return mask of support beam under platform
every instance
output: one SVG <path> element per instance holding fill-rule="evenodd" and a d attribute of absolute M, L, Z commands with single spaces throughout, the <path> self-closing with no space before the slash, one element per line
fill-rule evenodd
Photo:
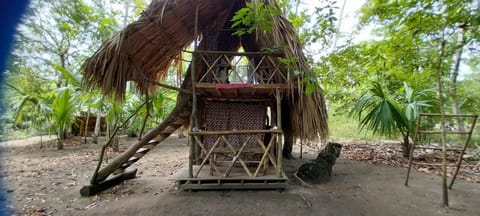
<path fill-rule="evenodd" d="M 213 190 L 236 189 L 286 189 L 288 179 L 285 174 L 281 175 L 284 177 L 278 177 L 274 168 L 268 169 L 266 174 L 258 177 L 250 177 L 244 174 L 244 172 L 238 172 L 232 171 L 230 177 L 224 178 L 221 176 L 210 175 L 210 169 L 207 164 L 201 171 L 197 178 L 188 178 L 188 170 L 186 167 L 177 171 L 174 178 L 169 180 L 175 181 L 177 187 L 182 190 Z M 199 166 L 193 166 L 193 171 L 196 172 L 199 168 Z"/>

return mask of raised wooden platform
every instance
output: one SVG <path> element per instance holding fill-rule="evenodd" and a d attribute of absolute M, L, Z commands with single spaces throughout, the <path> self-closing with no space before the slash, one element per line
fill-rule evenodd
<path fill-rule="evenodd" d="M 188 178 L 188 167 L 185 167 L 178 171 L 171 180 L 176 182 L 177 187 L 182 190 L 213 190 L 236 189 L 286 189 L 288 179 L 282 171 L 282 177 L 275 176 L 276 170 L 272 168 L 268 170 L 266 174 L 258 177 L 250 177 L 244 174 L 244 172 L 241 167 L 235 167 L 228 178 L 224 178 L 220 176 L 214 176 L 210 175 L 210 167 L 207 165 L 202 168 L 198 178 Z M 193 171 L 195 174 L 200 166 L 193 166 Z"/>
<path fill-rule="evenodd" d="M 194 86 L 196 89 L 198 94 L 202 96 L 220 98 L 232 98 L 246 100 L 246 99 L 273 98 L 275 93 L 276 89 L 280 89 L 281 91 L 285 91 L 290 87 L 286 84 L 258 84 L 249 86 L 235 87 L 236 84 L 231 84 L 232 88 L 224 88 L 230 84 L 221 84 L 224 86 L 219 88 L 217 84 L 213 83 L 195 83 Z"/>

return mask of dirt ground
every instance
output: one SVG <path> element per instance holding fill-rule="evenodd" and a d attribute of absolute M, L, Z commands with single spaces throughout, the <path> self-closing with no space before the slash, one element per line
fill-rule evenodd
<path fill-rule="evenodd" d="M 411 175 L 409 188 L 404 186 L 406 168 L 371 164 L 364 162 L 345 159 L 351 157 L 351 146 L 345 149 L 334 168 L 332 181 L 326 184 L 316 185 L 312 188 L 303 187 L 291 178 L 286 191 L 253 191 L 205 191 L 189 192 L 177 191 L 173 182 L 168 181 L 177 170 L 187 165 L 188 151 L 185 139 L 171 137 L 159 145 L 133 166 L 138 169 L 137 178 L 105 191 L 99 195 L 91 197 L 81 197 L 79 191 L 82 186 L 87 185 L 97 162 L 100 145 L 84 144 L 80 138 L 75 138 L 66 143 L 65 150 L 57 151 L 53 141 L 47 141 L 41 150 L 38 143 L 26 144 L 26 140 L 0 145 L 2 160 L 1 180 L 7 185 L 8 205 L 14 215 L 423 215 L 480 215 L 480 184 L 457 179 L 453 189 L 449 191 L 450 209 L 441 207 L 442 196 L 439 176 L 415 171 Z M 303 162 L 314 156 L 315 148 L 306 148 L 304 159 L 284 160 L 285 173 L 291 173 Z M 134 139 L 121 138 L 121 148 L 125 149 Z M 116 154 L 109 151 L 108 156 L 111 160 Z M 479 173 L 474 173 L 470 178 L 476 178 Z"/>

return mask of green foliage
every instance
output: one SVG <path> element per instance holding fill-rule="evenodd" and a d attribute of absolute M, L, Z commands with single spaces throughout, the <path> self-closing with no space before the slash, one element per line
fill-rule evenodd
<path fill-rule="evenodd" d="M 416 119 L 422 109 L 422 108 L 426 108 L 431 107 L 431 101 L 429 99 L 434 97 L 428 94 L 435 92 L 433 89 L 429 89 L 417 92 L 409 86 L 404 82 L 404 88 L 405 92 L 404 99 L 404 104 L 402 109 L 402 113 L 404 117 L 407 124 L 407 127 L 411 134 L 413 134 L 416 126 Z"/>
<path fill-rule="evenodd" d="M 328 123 L 330 131 L 330 136 L 336 138 L 358 139 L 365 140 L 374 140 L 379 139 L 382 137 L 376 134 L 368 133 L 361 133 L 361 132 L 358 126 L 358 122 L 350 117 L 346 114 L 345 114 L 344 110 L 339 110 L 335 111 L 335 105 L 331 105 L 331 109 L 329 111 L 329 116 Z"/>
<path fill-rule="evenodd" d="M 480 113 L 480 84 L 479 86 L 480 80 L 480 70 L 478 70 L 473 73 L 465 78 L 465 79 L 459 82 L 459 86 L 458 93 L 461 97 L 460 103 L 461 105 L 461 109 L 467 113 Z"/>
<path fill-rule="evenodd" d="M 403 132 L 406 128 L 406 122 L 404 116 L 402 115 L 400 106 L 393 100 L 387 96 L 379 83 L 374 82 L 368 92 L 365 93 L 359 100 L 353 109 L 351 113 L 360 119 L 360 129 L 366 129 L 380 135 L 392 136 L 399 132 Z"/>
<path fill-rule="evenodd" d="M 76 74 L 71 71 L 67 70 L 64 66 L 63 68 L 60 64 L 54 64 L 53 67 L 58 71 L 59 71 L 63 78 L 69 83 L 74 86 L 79 87 L 81 86 L 82 81 L 82 77 L 80 74 Z"/>
<path fill-rule="evenodd" d="M 95 112 L 104 112 L 103 108 L 102 99 L 98 91 L 88 91 L 82 88 L 82 78 L 80 67 L 83 62 L 101 43 L 120 27 L 117 22 L 124 9 L 118 6 L 123 2 L 114 0 L 110 1 L 96 0 L 87 1 L 81 0 L 62 0 L 58 1 L 32 1 L 30 9 L 19 29 L 14 50 L 10 58 L 7 73 L 6 101 L 2 101 L 12 119 L 8 121 L 16 129 L 35 129 L 42 134 L 51 124 L 62 138 L 65 131 L 69 129 L 72 122 L 72 116 L 88 110 Z M 146 3 L 142 0 L 135 0 L 135 5 L 144 7 Z M 140 10 L 130 6 L 127 10 Z M 135 15 L 127 18 L 136 19 Z M 135 12 L 131 14 L 140 14 Z"/>
<path fill-rule="evenodd" d="M 233 17 L 231 21 L 233 22 L 231 28 L 237 28 L 233 35 L 241 36 L 248 33 L 249 34 L 256 30 L 262 30 L 267 31 L 271 30 L 274 24 L 272 16 L 280 15 L 281 12 L 272 5 L 266 5 L 262 2 L 255 3 L 247 2 L 245 7 L 238 10 Z"/>
<path fill-rule="evenodd" d="M 58 132 L 58 136 L 61 140 L 66 138 L 66 131 L 71 128 L 74 116 L 75 108 L 75 99 L 72 97 L 71 90 L 67 88 L 58 89 L 58 93 L 53 102 L 51 106 L 53 111 L 53 117 L 54 126 Z"/>
<path fill-rule="evenodd" d="M 468 54 L 463 56 L 466 63 L 476 56 L 471 54 L 472 50 L 478 50 L 478 5 L 473 1 L 435 1 L 431 0 L 419 1 L 380 1 L 375 0 L 367 2 L 361 10 L 361 27 L 374 27 L 375 39 L 340 47 L 337 51 L 321 58 L 315 69 L 321 80 L 328 99 L 330 101 L 347 105 L 353 103 L 360 93 L 370 88 L 369 83 L 382 80 L 382 85 L 391 90 L 387 93 L 396 100 L 403 97 L 403 83 L 405 82 L 414 89 L 432 89 L 436 86 L 434 80 L 436 69 L 435 64 L 438 60 L 438 48 L 442 40 L 446 42 L 445 56 L 442 60 L 442 72 L 447 78 L 452 67 L 455 54 L 458 48 L 457 39 L 457 30 L 460 23 L 467 23 L 465 50 Z M 470 82 L 460 81 L 458 96 L 463 101 L 462 112 L 479 112 L 477 108 L 471 110 L 474 99 L 467 94 L 468 90 L 463 85 Z M 433 98 L 437 96 L 430 91 L 425 93 L 425 97 Z M 437 105 L 427 108 L 433 112 L 439 111 Z M 444 85 L 451 86 L 451 82 L 445 78 Z M 435 105 L 432 100 L 431 105 Z"/>
<path fill-rule="evenodd" d="M 437 108 L 434 101 L 435 93 L 431 91 L 417 92 L 413 89 L 432 89 L 435 85 L 432 78 L 435 73 L 435 63 L 438 58 L 438 46 L 442 41 L 446 41 L 445 57 L 442 61 L 444 76 L 449 75 L 457 48 L 457 30 L 460 23 L 466 24 L 465 43 L 463 62 L 471 66 L 472 75 L 458 81 L 458 91 L 462 112 L 478 114 L 480 101 L 478 57 L 480 13 L 478 1 L 436 1 L 430 0 L 368 1 L 361 11 L 361 27 L 374 27 L 375 39 L 354 44 L 349 41 L 331 50 L 336 34 L 338 3 L 333 0 L 303 1 L 293 0 L 277 0 L 281 12 L 270 5 L 249 3 L 235 14 L 232 27 L 238 30 L 235 34 L 240 36 L 251 33 L 255 30 L 267 31 L 273 27 L 272 16 L 281 14 L 291 21 L 305 47 L 305 52 L 316 74 L 305 77 L 303 84 L 307 93 L 314 91 L 317 86 L 322 85 L 329 103 L 345 108 L 355 104 L 364 108 L 362 116 L 370 116 L 364 129 L 379 127 L 378 131 L 390 133 L 396 130 L 390 127 L 395 118 L 389 120 L 384 117 L 388 115 L 403 115 L 405 128 L 412 128 L 412 123 L 419 110 L 434 112 Z M 112 105 L 96 91 L 87 91 L 80 85 L 82 79 L 80 65 L 107 38 L 141 13 L 146 4 L 145 0 L 132 0 L 134 2 L 93 0 L 61 0 L 57 1 L 33 1 L 30 11 L 20 28 L 14 52 L 9 63 L 7 83 L 15 88 L 4 86 L 6 96 L 2 106 L 8 110 L 8 120 L 2 120 L 2 124 L 16 125 L 23 128 L 46 128 L 52 123 L 56 126 L 63 124 L 56 119 L 61 104 L 67 107 L 72 106 L 80 112 L 90 111 L 110 116 L 111 122 L 119 122 L 131 113 L 142 103 L 143 99 L 131 92 L 122 104 Z M 147 129 L 162 120 L 174 104 L 175 92 L 163 92 L 151 94 L 150 117 L 147 123 Z M 343 114 L 329 119 L 333 135 L 338 131 L 345 136 L 359 134 L 353 129 L 343 130 L 353 125 L 349 120 L 343 119 Z M 147 111 L 144 107 L 130 125 L 130 129 L 138 132 Z M 297 76 L 303 71 L 295 71 L 296 58 L 278 59 Z M 64 104 L 67 95 L 57 88 L 69 89 L 69 102 Z M 273 52 L 284 47 L 267 47 L 262 51 Z M 356 101 L 363 96 L 371 96 L 369 100 L 363 98 L 363 106 Z M 374 115 L 384 116 L 375 120 Z M 448 85 L 450 81 L 445 78 L 444 82 Z M 379 86 L 370 86 L 376 81 Z M 53 109 L 54 99 L 57 107 Z"/>
<path fill-rule="evenodd" d="M 307 1 L 295 0 L 279 0 L 277 1 L 282 10 L 283 16 L 289 20 L 297 31 L 300 40 L 307 48 L 306 53 L 311 59 L 313 55 L 324 54 L 328 47 L 333 46 L 333 40 L 337 30 L 336 28 L 337 16 L 336 12 L 338 8 L 337 5 L 337 1 L 333 0 L 311 0 Z M 308 49 L 313 47 L 313 49 Z"/>
<path fill-rule="evenodd" d="M 407 139 L 411 135 L 414 133 L 416 122 L 416 118 L 419 112 L 422 108 L 430 106 L 428 101 L 421 99 L 431 90 L 426 90 L 418 92 L 415 91 L 405 83 L 404 84 L 405 95 L 397 100 L 392 99 L 391 96 L 387 95 L 384 89 L 378 82 L 373 82 L 371 88 L 363 94 L 354 107 L 351 112 L 352 115 L 358 118 L 360 127 L 361 129 L 365 129 L 371 131 L 375 134 L 384 135 L 391 137 L 400 133 Z"/>

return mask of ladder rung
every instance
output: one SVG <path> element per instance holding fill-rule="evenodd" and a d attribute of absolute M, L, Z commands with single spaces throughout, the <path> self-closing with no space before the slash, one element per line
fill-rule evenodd
<path fill-rule="evenodd" d="M 442 131 L 418 131 L 419 134 L 442 134 Z M 451 131 L 445 131 L 446 134 L 468 134 L 471 132 L 467 132 Z"/>
<path fill-rule="evenodd" d="M 157 144 L 160 142 L 156 140 L 151 140 L 147 143 L 150 144 Z"/>
<path fill-rule="evenodd" d="M 128 162 L 132 161 L 136 161 L 140 159 L 139 157 L 132 157 L 130 158 L 129 158 Z"/>
<path fill-rule="evenodd" d="M 142 147 L 135 152 L 137 153 L 141 153 L 148 152 L 150 149 Z"/>

